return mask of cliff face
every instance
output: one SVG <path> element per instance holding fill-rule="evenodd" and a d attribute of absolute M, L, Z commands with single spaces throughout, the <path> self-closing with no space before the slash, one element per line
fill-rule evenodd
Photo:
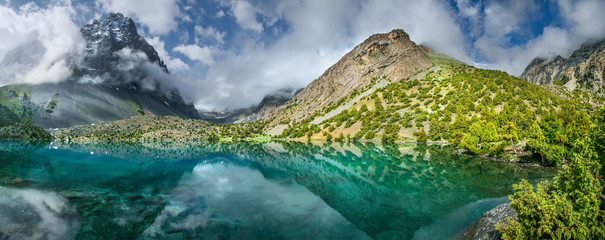
<path fill-rule="evenodd" d="M 264 119 L 300 119 L 310 115 L 315 111 L 327 106 L 350 94 L 355 90 L 363 87 L 382 77 L 394 81 L 402 80 L 422 70 L 429 68 L 432 64 L 423 48 L 415 44 L 403 30 L 394 30 L 389 33 L 373 35 L 357 46 L 296 95 L 289 101 L 283 105 L 273 109 L 271 113 L 264 115 Z M 286 114 L 285 109 L 290 109 Z"/>
<path fill-rule="evenodd" d="M 603 90 L 605 82 L 605 39 L 599 42 L 585 43 L 579 49 L 573 52 L 571 56 L 567 59 L 559 56 L 549 59 L 537 58 L 532 61 L 526 68 L 520 77 L 535 84 L 547 84 L 559 79 L 555 84 L 563 84 L 571 89 L 580 88 L 596 92 Z"/>

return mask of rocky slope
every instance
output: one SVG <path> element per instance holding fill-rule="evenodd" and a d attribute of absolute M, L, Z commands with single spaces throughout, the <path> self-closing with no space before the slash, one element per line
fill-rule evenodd
<path fill-rule="evenodd" d="M 386 33 L 373 35 L 353 49 L 295 96 L 282 106 L 273 109 L 263 117 L 267 120 L 273 120 L 271 126 L 277 126 L 279 122 L 305 118 L 312 114 L 316 111 L 336 102 L 344 97 L 350 96 L 353 92 L 376 82 L 381 78 L 397 81 L 407 78 L 420 71 L 431 67 L 432 63 L 426 55 L 424 48 L 420 47 L 410 40 L 408 34 L 399 29 Z"/>
<path fill-rule="evenodd" d="M 551 83 L 559 85 L 564 85 L 570 89 L 580 88 L 594 92 L 604 91 L 605 81 L 605 39 L 598 42 L 592 42 L 583 44 L 579 49 L 575 51 L 566 59 L 561 56 L 557 56 L 549 59 L 539 58 L 534 59 L 526 68 L 520 77 L 535 84 L 546 84 Z"/>
<path fill-rule="evenodd" d="M 0 88 L 0 104 L 14 113 L 18 118 L 17 122 L 31 122 L 43 128 L 55 128 L 117 120 L 136 115 L 149 114 L 174 115 L 185 117 L 199 118 L 197 111 L 191 104 L 186 104 L 176 88 L 171 87 L 169 83 L 170 77 L 168 69 L 155 50 L 144 38 L 139 35 L 133 21 L 119 13 L 113 13 L 103 19 L 94 21 L 81 28 L 81 34 L 86 43 L 86 47 L 83 56 L 67 56 L 72 70 L 71 76 L 59 83 L 49 83 L 34 85 L 11 85 Z M 0 66 L 16 66 L 23 58 L 23 54 L 16 49 L 0 62 Z M 33 44 L 35 48 L 31 54 L 35 56 L 38 51 L 48 51 L 44 47 Z M 12 116 L 7 123 L 14 122 Z"/>

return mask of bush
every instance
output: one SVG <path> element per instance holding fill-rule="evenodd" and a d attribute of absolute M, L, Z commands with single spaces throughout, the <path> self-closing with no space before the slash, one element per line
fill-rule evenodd
<path fill-rule="evenodd" d="M 418 142 L 426 142 L 428 140 L 428 136 L 424 129 L 423 128 L 418 131 L 413 133 L 413 135 L 417 137 L 416 140 Z"/>
<path fill-rule="evenodd" d="M 495 225 L 502 234 L 502 239 L 545 239 L 549 238 L 556 239 L 605 239 L 604 209 L 602 204 L 603 198 L 603 188 L 598 176 L 600 167 L 593 148 L 588 144 L 578 141 L 575 152 L 570 159 L 570 166 L 566 166 L 554 180 L 552 184 L 545 182 L 538 184 L 535 191 L 529 183 L 524 180 L 519 184 L 513 186 L 515 193 L 510 197 L 511 201 L 510 205 L 518 212 L 518 221 L 508 220 L 508 226 L 504 227 L 502 222 Z"/>

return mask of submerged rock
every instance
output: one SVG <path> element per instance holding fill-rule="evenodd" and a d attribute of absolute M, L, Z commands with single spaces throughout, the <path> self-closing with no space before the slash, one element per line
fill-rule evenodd
<path fill-rule="evenodd" d="M 461 239 L 466 240 L 475 240 L 482 239 L 480 240 L 493 239 L 501 239 L 501 234 L 495 227 L 496 224 L 501 221 L 506 221 L 506 219 L 510 217 L 512 219 L 517 220 L 517 214 L 513 208 L 507 203 L 498 206 L 491 210 L 487 212 L 478 220 L 473 223 L 456 235 L 451 238 L 452 239 L 457 240 Z"/>

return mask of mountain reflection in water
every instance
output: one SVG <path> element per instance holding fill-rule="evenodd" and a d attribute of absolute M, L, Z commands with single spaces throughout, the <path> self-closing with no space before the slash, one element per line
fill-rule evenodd
<path fill-rule="evenodd" d="M 455 234 L 490 209 L 506 201 L 505 196 L 512 191 L 511 185 L 524 178 L 533 183 L 551 179 L 556 173 L 552 170 L 514 165 L 453 153 L 449 147 L 437 145 L 354 143 L 309 143 L 286 142 L 254 143 L 224 143 L 196 145 L 185 148 L 152 149 L 130 145 L 73 145 L 54 143 L 49 145 L 18 142 L 2 142 L 0 146 L 0 238 L 37 238 L 38 234 L 63 238 L 87 239 L 92 237 L 128 239 L 205 238 L 262 239 L 271 238 L 302 239 L 333 238 L 346 239 L 391 238 L 406 239 L 428 237 L 443 239 Z M 19 199 L 19 206 L 27 215 L 16 211 L 15 199 Z M 53 218 L 54 226 L 40 227 Z"/>

